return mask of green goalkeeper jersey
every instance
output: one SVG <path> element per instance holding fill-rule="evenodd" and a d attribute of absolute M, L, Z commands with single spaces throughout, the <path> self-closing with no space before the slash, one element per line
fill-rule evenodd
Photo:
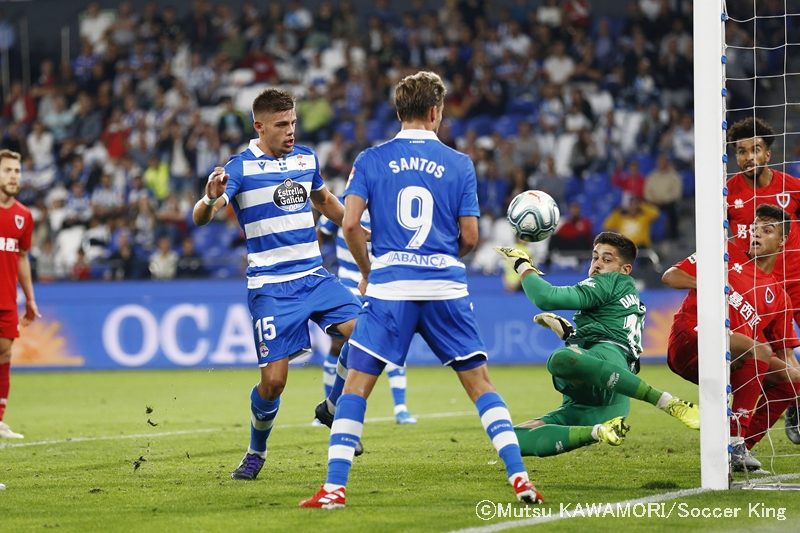
<path fill-rule="evenodd" d="M 523 279 L 522 285 L 528 298 L 543 310 L 576 310 L 574 317 L 576 331 L 570 339 L 580 342 L 610 342 L 623 348 L 630 358 L 636 359 L 642 351 L 642 332 L 646 310 L 645 306 L 640 302 L 639 293 L 631 276 L 615 272 L 599 274 L 588 278 L 573 286 L 555 287 L 538 275 L 530 274 Z"/>

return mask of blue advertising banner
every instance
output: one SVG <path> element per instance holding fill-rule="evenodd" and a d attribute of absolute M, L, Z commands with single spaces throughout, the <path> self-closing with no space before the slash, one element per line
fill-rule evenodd
<path fill-rule="evenodd" d="M 43 318 L 22 330 L 20 339 L 13 346 L 13 362 L 15 369 L 96 369 L 255 366 L 255 351 L 251 320 L 246 303 L 246 289 L 243 281 L 204 280 L 163 282 L 101 282 L 37 284 L 37 299 Z M 469 281 L 475 312 L 492 362 L 498 364 L 543 363 L 560 342 L 551 332 L 533 324 L 531 319 L 538 311 L 522 293 L 505 293 L 498 277 L 474 277 Z M 664 357 L 672 317 L 683 296 L 683 291 L 646 290 L 641 296 L 648 308 L 644 345 L 644 357 Z M 410 350 L 408 362 L 412 365 L 438 363 L 420 338 L 416 338 Z M 581 278 L 548 277 L 555 284 L 571 284 Z M 306 357 L 296 363 L 303 364 L 314 358 Z"/>

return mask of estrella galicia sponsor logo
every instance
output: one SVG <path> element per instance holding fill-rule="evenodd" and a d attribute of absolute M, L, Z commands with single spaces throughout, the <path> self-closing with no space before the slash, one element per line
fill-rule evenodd
<path fill-rule="evenodd" d="M 287 177 L 282 184 L 275 189 L 273 200 L 274 204 L 281 209 L 288 212 L 294 212 L 300 210 L 306 205 L 308 198 L 308 194 L 302 184 L 297 183 Z"/>

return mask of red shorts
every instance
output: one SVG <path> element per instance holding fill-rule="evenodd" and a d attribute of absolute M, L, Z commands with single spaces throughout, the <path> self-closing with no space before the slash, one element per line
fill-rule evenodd
<path fill-rule="evenodd" d="M 693 383 L 698 384 L 698 338 L 697 333 L 693 326 L 679 322 L 673 322 L 668 342 L 667 359 L 669 368 L 676 374 Z"/>
<path fill-rule="evenodd" d="M 791 282 L 785 284 L 785 289 L 789 298 L 790 302 L 787 302 L 787 306 L 792 312 L 795 323 L 800 325 L 800 282 Z"/>
<path fill-rule="evenodd" d="M 17 309 L 11 310 L 0 310 L 0 338 L 14 339 L 19 337 L 19 319 Z"/>

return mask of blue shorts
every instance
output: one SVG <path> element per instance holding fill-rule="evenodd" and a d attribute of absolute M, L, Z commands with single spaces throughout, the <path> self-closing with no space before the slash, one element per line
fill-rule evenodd
<path fill-rule="evenodd" d="M 460 362 L 473 359 L 485 361 L 486 351 L 468 297 L 448 300 L 420 301 L 404 301 L 384 300 L 368 297 L 359 314 L 357 324 L 349 342 L 354 347 L 385 363 L 404 366 L 411 339 L 416 331 L 420 334 L 443 365 L 461 366 Z M 353 354 L 351 350 L 348 366 L 352 366 Z M 368 369 L 357 369 L 373 373 Z"/>
<path fill-rule="evenodd" d="M 266 284 L 260 288 L 248 290 L 248 303 L 253 325 L 254 338 L 259 366 L 265 366 L 269 363 L 289 357 L 295 357 L 311 351 L 308 323 L 309 319 L 315 322 L 327 333 L 332 326 L 356 318 L 360 310 L 360 302 L 338 279 L 323 268 L 313 273 L 298 279 L 280 283 Z"/>

